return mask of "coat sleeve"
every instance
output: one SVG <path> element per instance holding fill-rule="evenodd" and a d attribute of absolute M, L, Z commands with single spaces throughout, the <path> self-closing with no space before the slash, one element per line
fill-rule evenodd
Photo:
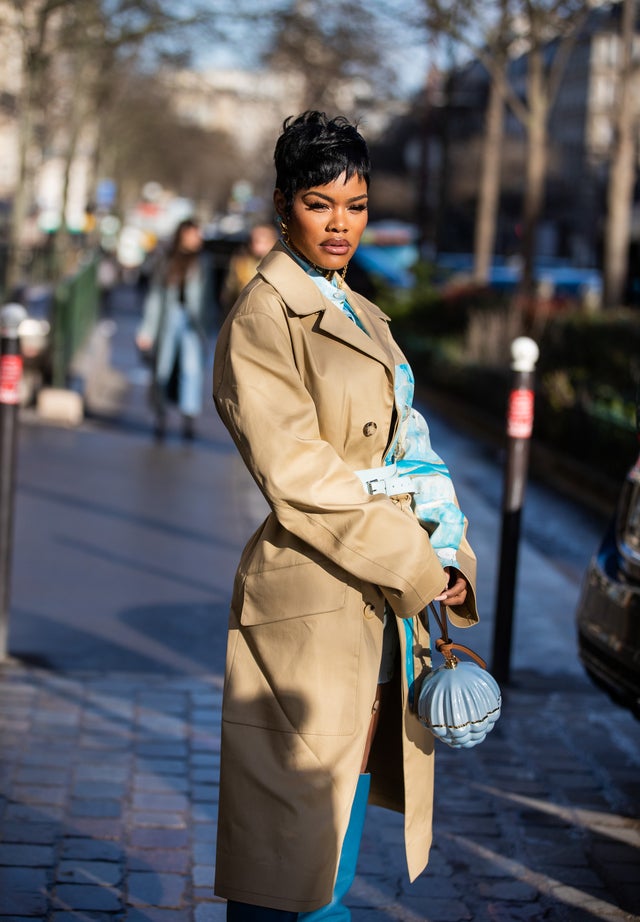
<path fill-rule="evenodd" d="M 275 311 L 261 305 L 251 312 L 237 311 L 228 319 L 218 341 L 214 366 L 214 401 L 249 470 L 282 526 L 358 579 L 379 586 L 397 616 L 412 617 L 445 588 L 447 578 L 422 526 L 385 495 L 366 495 L 358 478 L 320 433 L 315 405 L 296 367 L 286 320 L 279 302 Z"/>
<path fill-rule="evenodd" d="M 158 282 L 154 282 L 151 287 L 146 297 L 144 305 L 142 320 L 138 331 L 138 335 L 144 336 L 155 343 L 158 337 L 161 318 L 162 308 L 163 291 L 162 287 Z"/>

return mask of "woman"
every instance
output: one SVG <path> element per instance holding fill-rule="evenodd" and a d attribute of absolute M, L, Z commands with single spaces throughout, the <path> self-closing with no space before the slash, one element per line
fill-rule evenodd
<path fill-rule="evenodd" d="M 182 413 L 182 434 L 185 439 L 193 439 L 195 422 L 202 409 L 204 346 L 203 320 L 205 305 L 205 285 L 201 259 L 202 237 L 198 224 L 193 219 L 184 219 L 177 227 L 165 258 L 157 271 L 146 299 L 142 324 L 136 338 L 137 346 L 144 354 L 153 350 L 154 356 L 153 402 L 156 415 L 155 436 L 163 439 L 166 428 L 166 409 L 169 398 L 174 399 Z"/>
<path fill-rule="evenodd" d="M 214 367 L 214 398 L 220 414 L 272 511 L 244 550 L 236 576 L 231 606 L 223 712 L 220 803 L 215 892 L 228 899 L 228 920 L 310 920 L 350 918 L 341 900 L 353 880 L 367 800 L 405 813 L 405 840 L 409 874 L 413 880 L 427 864 L 431 836 L 433 738 L 416 717 L 412 704 L 429 643 L 420 615 L 430 600 L 442 599 L 453 623 L 463 627 L 478 621 L 472 589 L 476 558 L 463 537 L 453 567 L 443 568 L 428 537 L 412 510 L 406 485 L 385 477 L 385 466 L 393 457 L 399 426 L 409 416 L 410 371 L 381 310 L 345 286 L 345 272 L 367 223 L 369 160 L 365 140 L 347 120 L 312 111 L 286 121 L 275 150 L 276 182 L 274 201 L 284 237 L 261 263 L 256 277 L 245 289 L 219 332 Z"/>
<path fill-rule="evenodd" d="M 224 318 L 243 289 L 253 277 L 262 258 L 270 251 L 277 239 L 277 233 L 275 227 L 271 224 L 256 224 L 251 228 L 247 244 L 232 256 L 220 297 L 221 313 Z"/>

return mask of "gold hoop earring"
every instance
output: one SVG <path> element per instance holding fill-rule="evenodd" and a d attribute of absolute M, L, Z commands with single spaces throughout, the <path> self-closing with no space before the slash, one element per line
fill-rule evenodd
<path fill-rule="evenodd" d="M 287 246 L 290 246 L 290 239 L 288 227 L 284 219 L 280 216 L 279 220 L 281 235 L 284 242 Z"/>

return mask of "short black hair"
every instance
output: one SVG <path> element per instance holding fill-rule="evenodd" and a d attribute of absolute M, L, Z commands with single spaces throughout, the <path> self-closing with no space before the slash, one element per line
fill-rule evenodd
<path fill-rule="evenodd" d="M 343 116 L 329 117 L 322 111 L 308 110 L 298 116 L 291 116 L 284 120 L 282 131 L 277 141 L 274 153 L 276 172 L 276 187 L 284 194 L 287 213 L 292 209 L 294 196 L 298 191 L 333 182 L 343 174 L 349 179 L 355 174 L 366 182 L 368 189 L 370 177 L 370 162 L 367 144 L 355 125 Z"/>

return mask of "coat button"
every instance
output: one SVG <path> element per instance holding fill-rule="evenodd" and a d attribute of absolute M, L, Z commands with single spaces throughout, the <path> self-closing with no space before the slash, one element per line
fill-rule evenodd
<path fill-rule="evenodd" d="M 373 618 L 376 614 L 376 610 L 375 605 L 370 603 L 366 603 L 364 607 L 364 616 L 369 619 Z"/>
<path fill-rule="evenodd" d="M 369 437 L 373 435 L 377 430 L 377 424 L 372 421 L 365 423 L 363 429 L 363 433 L 365 437 Z"/>

